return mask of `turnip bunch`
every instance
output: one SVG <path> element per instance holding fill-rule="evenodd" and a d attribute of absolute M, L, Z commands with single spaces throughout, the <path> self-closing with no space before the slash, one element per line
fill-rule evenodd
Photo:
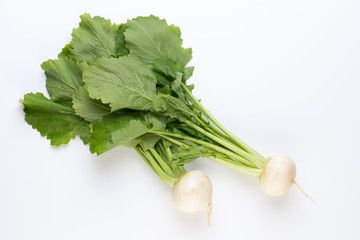
<path fill-rule="evenodd" d="M 90 152 L 99 155 L 118 146 L 125 146 L 135 149 L 141 157 L 148 165 L 164 182 L 173 187 L 173 199 L 176 206 L 184 212 L 193 212 L 205 208 L 210 215 L 212 189 L 211 182 L 205 174 L 199 171 L 186 172 L 184 165 L 200 157 L 205 157 L 243 172 L 259 178 L 261 185 L 266 193 L 277 196 L 286 193 L 294 181 L 295 175 L 295 163 L 287 156 L 277 156 L 270 158 L 265 158 L 230 132 L 215 119 L 192 93 L 193 86 L 186 82 L 192 75 L 194 68 L 187 66 L 192 57 L 191 49 L 183 48 L 180 30 L 173 25 L 168 25 L 166 21 L 152 15 L 129 20 L 122 24 L 115 24 L 101 17 L 92 17 L 88 14 L 83 14 L 78 28 L 72 30 L 72 41 L 63 48 L 57 59 L 45 61 L 41 66 L 46 76 L 46 87 L 50 98 L 45 97 L 42 93 L 27 93 L 21 101 L 24 105 L 25 120 L 50 140 L 51 144 L 57 146 L 68 143 L 70 139 L 79 136 L 84 143 L 90 145 Z"/>

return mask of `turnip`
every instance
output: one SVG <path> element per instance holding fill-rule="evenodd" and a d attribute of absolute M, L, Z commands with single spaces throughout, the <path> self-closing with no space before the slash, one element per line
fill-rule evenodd
<path fill-rule="evenodd" d="M 172 187 L 172 195 L 174 204 L 178 210 L 187 213 L 197 212 L 205 208 L 206 210 L 209 223 L 212 205 L 212 184 L 208 176 L 201 171 L 195 170 L 187 172 L 183 167 L 176 164 L 172 164 L 171 159 L 170 161 L 172 153 L 162 139 L 162 145 L 156 145 L 158 151 L 152 150 L 145 150 L 143 146 L 139 145 L 135 149 L 143 159 L 158 176 L 166 183 Z M 166 151 L 167 148 L 170 151 Z"/>
<path fill-rule="evenodd" d="M 285 194 L 289 189 L 294 182 L 296 174 L 296 168 L 295 164 L 293 160 L 287 156 L 283 155 L 276 155 L 278 156 L 271 157 L 265 164 L 264 170 L 260 176 L 260 183 L 262 188 L 264 192 L 272 196 L 280 196 Z"/>
<path fill-rule="evenodd" d="M 176 207 L 180 210 L 184 212 L 189 213 L 196 212 L 205 208 L 209 217 L 211 213 L 212 188 L 212 184 L 208 176 L 201 171 L 195 170 L 189 172 L 182 176 L 178 183 L 174 186 L 172 191 L 173 201 Z"/>

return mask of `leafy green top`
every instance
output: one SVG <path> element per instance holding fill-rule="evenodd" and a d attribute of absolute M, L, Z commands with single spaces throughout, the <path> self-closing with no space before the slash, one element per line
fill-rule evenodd
<path fill-rule="evenodd" d="M 191 48 L 183 48 L 180 29 L 155 16 L 138 17 L 118 25 L 101 17 L 92 17 L 86 13 L 81 16 L 79 27 L 73 30 L 71 43 L 65 46 L 58 55 L 58 59 L 45 61 L 41 66 L 45 72 L 47 89 L 50 99 L 39 93 L 27 93 L 21 101 L 24 106 L 25 120 L 43 136 L 47 136 L 51 144 L 57 146 L 68 143 L 70 139 L 79 136 L 85 144 L 90 144 L 90 152 L 100 154 L 120 145 L 135 148 L 148 165 L 168 184 L 173 185 L 185 171 L 182 166 L 200 156 L 205 156 L 255 175 L 259 174 L 263 158 L 249 147 L 241 142 L 217 122 L 191 93 L 193 86 L 186 85 L 186 81 L 192 76 L 195 67 L 186 67 L 192 57 Z M 214 127 L 210 120 L 219 128 Z"/>
<path fill-rule="evenodd" d="M 182 77 L 190 73 L 185 67 L 191 58 L 191 49 L 183 49 L 180 29 L 154 16 L 136 18 L 119 25 L 113 24 L 108 20 L 98 16 L 92 17 L 86 13 L 80 16 L 81 21 L 78 28 L 73 30 L 71 42 L 63 48 L 57 59 L 45 61 L 41 66 L 45 72 L 46 78 L 46 85 L 51 101 L 39 93 L 26 95 L 21 102 L 25 105 L 26 121 L 39 131 L 41 135 L 46 136 L 51 140 L 51 144 L 56 146 L 68 143 L 70 139 L 79 136 L 83 139 L 84 143 L 90 143 L 91 152 L 100 154 L 118 145 L 133 147 L 141 143 L 145 149 L 150 149 L 159 141 L 160 137 L 149 131 L 166 130 L 167 122 L 190 119 L 191 111 L 185 102 L 181 88 L 181 82 L 187 80 Z M 181 95 L 183 100 L 178 99 Z"/>

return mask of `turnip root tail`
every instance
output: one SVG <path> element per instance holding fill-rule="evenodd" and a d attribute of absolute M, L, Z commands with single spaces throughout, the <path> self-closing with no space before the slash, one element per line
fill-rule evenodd
<path fill-rule="evenodd" d="M 207 214 L 207 218 L 208 226 L 210 227 L 211 224 L 210 217 L 212 210 L 212 203 L 210 202 L 206 207 Z"/>
<path fill-rule="evenodd" d="M 297 184 L 295 180 L 293 182 L 296 186 L 301 192 L 303 194 L 308 198 L 314 203 L 317 204 L 317 202 L 304 192 L 301 187 Z"/>

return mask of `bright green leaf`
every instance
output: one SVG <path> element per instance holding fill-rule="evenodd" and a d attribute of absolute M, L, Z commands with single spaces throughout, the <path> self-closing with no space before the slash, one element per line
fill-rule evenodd
<path fill-rule="evenodd" d="M 89 143 L 90 133 L 89 123 L 80 117 L 76 115 L 73 109 L 69 107 L 63 106 L 48 99 L 41 93 L 29 93 L 24 96 L 24 100 L 19 101 L 24 104 L 25 119 L 28 124 L 32 125 L 33 128 L 38 130 L 42 136 L 46 136 L 51 141 L 51 145 L 58 146 L 62 144 L 66 144 L 73 138 L 78 135 L 82 139 L 85 144 Z"/>
<path fill-rule="evenodd" d="M 190 78 L 193 74 L 195 67 L 192 66 L 190 67 L 185 68 L 183 74 L 183 79 L 182 79 L 185 83 L 186 81 L 186 80 Z"/>
<path fill-rule="evenodd" d="M 192 144 L 189 146 L 184 145 L 179 147 L 176 152 L 173 153 L 172 158 L 172 162 L 179 165 L 183 165 L 191 162 L 199 157 L 212 155 L 212 152 L 208 149 L 200 147 L 196 144 Z"/>
<path fill-rule="evenodd" d="M 177 74 L 177 72 L 181 72 L 185 69 L 183 67 L 175 63 L 175 61 L 167 57 L 163 56 L 160 57 L 154 60 L 153 69 L 155 71 L 168 77 L 172 80 L 173 80 L 176 78 Z"/>
<path fill-rule="evenodd" d="M 173 25 L 168 26 L 165 20 L 162 20 L 155 16 L 152 15 L 147 17 L 138 17 L 127 22 L 127 28 L 125 33 L 126 45 L 130 52 L 129 56 L 139 60 L 151 67 L 153 66 L 154 60 L 162 56 L 168 57 L 183 67 L 189 62 L 192 57 L 192 52 L 190 48 L 186 49 L 182 48 L 182 42 L 180 29 Z"/>
<path fill-rule="evenodd" d="M 73 38 L 70 44 L 72 47 L 71 51 L 72 55 L 76 60 L 81 61 L 86 61 L 91 62 L 96 60 L 97 58 L 102 57 L 117 56 L 117 50 L 115 38 L 116 38 L 116 32 L 112 26 L 110 20 L 106 20 L 102 17 L 96 16 L 93 18 L 88 14 L 86 13 L 81 16 L 80 15 L 81 21 L 78 28 L 73 30 L 72 35 Z"/>
<path fill-rule="evenodd" d="M 159 138 L 150 132 L 150 130 L 165 130 L 166 124 L 166 117 L 153 114 L 146 114 L 139 112 L 129 112 L 121 114 L 113 113 L 110 115 L 103 117 L 103 119 L 94 123 L 91 136 L 90 149 L 91 153 L 97 153 L 98 155 L 117 146 L 122 146 L 133 147 L 142 141 L 146 146 L 151 147 L 155 145 Z"/>
<path fill-rule="evenodd" d="M 42 63 L 41 68 L 45 71 L 46 79 L 46 87 L 52 100 L 56 102 L 71 101 L 73 95 L 83 83 L 82 82 L 82 74 L 87 65 L 86 63 L 77 63 L 67 57 L 62 57 L 57 60 L 49 60 Z"/>
<path fill-rule="evenodd" d="M 154 134 L 150 133 L 151 130 L 156 130 L 161 131 L 165 130 L 166 124 L 166 117 L 159 115 L 149 113 L 149 114 L 144 115 L 146 119 L 142 120 L 138 119 L 133 119 L 129 121 L 129 123 L 119 130 L 112 133 L 112 140 L 114 144 L 121 145 L 129 147 L 134 147 L 141 142 L 142 142 L 146 150 L 153 147 L 160 138 Z"/>
<path fill-rule="evenodd" d="M 171 90 L 169 86 L 167 85 L 163 87 L 158 87 L 157 89 L 159 94 L 166 94 L 164 95 L 168 94 L 171 94 Z"/>
<path fill-rule="evenodd" d="M 149 132 L 149 128 L 142 121 L 138 120 L 130 120 L 130 121 L 127 125 L 120 129 L 112 133 L 112 139 L 113 143 L 117 145 L 121 145 L 129 147 L 135 147 L 139 142 L 140 144 L 141 140 L 139 137 Z"/>
<path fill-rule="evenodd" d="M 148 124 L 149 122 L 149 127 L 153 130 L 157 130 L 161 131 L 165 130 L 166 124 L 166 123 L 168 119 L 167 117 L 162 115 L 163 114 L 151 113 L 147 113 L 145 116 L 145 120 Z"/>
<path fill-rule="evenodd" d="M 166 116 L 168 116 L 179 120 L 183 122 L 184 121 L 189 120 L 189 117 L 195 117 L 195 115 L 191 110 L 184 102 L 177 98 L 170 95 L 159 94 L 157 97 L 163 99 L 164 102 L 165 100 L 166 106 L 167 106 L 165 111 L 159 111 Z"/>
<path fill-rule="evenodd" d="M 111 108 L 106 105 L 104 105 L 101 101 L 90 98 L 89 94 L 84 86 L 81 86 L 75 93 L 73 96 L 73 108 L 75 109 L 75 113 L 85 119 L 86 121 L 90 122 L 94 122 L 100 120 L 104 116 L 110 113 L 110 109 Z"/>
<path fill-rule="evenodd" d="M 179 72 L 176 73 L 176 77 L 175 79 L 172 83 L 171 86 L 171 90 L 175 92 L 178 95 L 182 93 L 181 90 L 182 81 L 183 73 Z"/>
<path fill-rule="evenodd" d="M 145 116 L 146 120 L 151 126 L 151 130 L 164 131 L 166 127 L 167 117 L 161 115 L 151 114 L 146 114 Z M 160 139 L 161 138 L 157 135 L 153 133 L 148 133 L 142 136 L 141 137 L 141 141 L 142 139 L 144 149 L 147 150 L 155 146 L 155 145 Z"/>
<path fill-rule="evenodd" d="M 117 144 L 113 143 L 112 138 L 112 133 L 118 131 L 118 130 L 127 126 L 131 120 L 138 120 L 142 118 L 141 114 L 137 113 L 129 114 L 120 114 L 112 113 L 112 114 L 104 117 L 100 121 L 96 121 L 93 125 L 91 136 L 90 145 L 90 151 L 99 155 L 117 146 Z"/>
<path fill-rule="evenodd" d="M 83 80 L 91 98 L 100 99 L 104 103 L 109 103 L 112 110 L 113 111 L 125 108 L 140 110 L 147 110 L 151 109 L 153 99 L 156 94 L 156 79 L 151 70 L 145 67 L 137 61 L 126 56 L 118 58 L 101 58 L 83 72 Z"/>
<path fill-rule="evenodd" d="M 158 112 L 163 112 L 167 110 L 169 106 L 168 107 L 167 98 L 165 94 L 160 94 L 156 96 L 153 101 L 153 109 Z"/>
<path fill-rule="evenodd" d="M 58 55 L 58 58 L 66 57 L 70 57 L 71 53 L 72 46 L 69 44 L 67 44 Z"/>
<path fill-rule="evenodd" d="M 148 150 L 153 147 L 154 147 L 157 142 L 161 139 L 161 137 L 155 134 L 149 133 L 147 133 L 142 136 L 141 137 L 141 142 L 142 140 L 144 150 Z"/>
<path fill-rule="evenodd" d="M 129 54 L 129 50 L 127 49 L 125 45 L 126 45 L 124 33 L 126 29 L 126 24 L 120 24 L 117 29 L 116 38 L 117 54 L 119 56 L 125 56 Z"/>

